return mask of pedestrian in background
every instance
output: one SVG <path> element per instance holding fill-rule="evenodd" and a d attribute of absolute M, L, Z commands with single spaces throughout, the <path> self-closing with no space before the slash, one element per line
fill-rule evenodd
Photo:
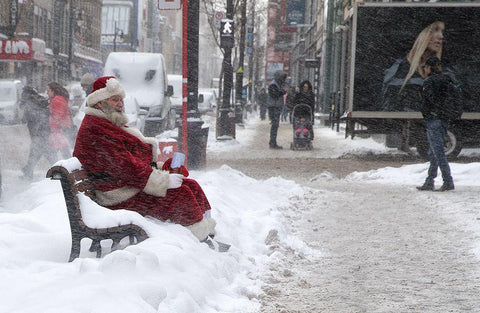
<path fill-rule="evenodd" d="M 95 80 L 95 79 L 94 75 L 90 73 L 87 73 L 83 75 L 81 79 L 81 86 L 84 91 L 85 91 L 87 97 L 92 91 L 93 89 L 93 84 Z"/>
<path fill-rule="evenodd" d="M 38 93 L 33 87 L 25 86 L 22 93 L 21 105 L 24 109 L 24 121 L 27 125 L 31 139 L 30 148 L 27 164 L 22 169 L 23 174 L 22 179 L 32 179 L 34 168 L 43 155 L 46 157 L 48 161 L 52 164 L 56 161 L 50 151 L 48 141 L 50 131 L 49 124 L 49 104 L 47 99 L 38 94 Z"/>
<path fill-rule="evenodd" d="M 47 87 L 47 93 L 49 97 L 49 113 L 50 111 L 49 122 L 50 128 L 49 145 L 55 155 L 59 151 L 63 159 L 71 157 L 71 144 L 70 142 L 74 136 L 72 128 L 72 120 L 70 110 L 68 104 L 69 95 L 67 90 L 63 86 L 56 82 L 50 82 Z"/>
<path fill-rule="evenodd" d="M 312 115 L 315 111 L 315 94 L 314 96 L 312 85 L 309 80 L 304 80 L 296 89 L 296 91 L 294 101 L 295 105 L 300 104 L 307 104 L 311 109 Z"/>
<path fill-rule="evenodd" d="M 295 89 L 290 86 L 287 86 L 285 90 L 286 90 L 286 94 L 284 95 L 285 101 L 284 111 L 282 113 L 282 121 L 287 121 L 291 122 L 291 112 L 293 108 L 294 105 Z"/>
<path fill-rule="evenodd" d="M 274 73 L 274 79 L 270 84 L 268 88 L 268 112 L 271 124 L 269 145 L 270 149 L 282 149 L 282 147 L 278 145 L 276 140 L 277 136 L 280 119 L 284 104 L 284 97 L 283 97 L 286 92 L 284 88 L 284 84 L 287 76 L 283 71 L 279 70 Z"/>
<path fill-rule="evenodd" d="M 261 120 L 265 120 L 266 116 L 267 108 L 267 95 L 266 90 L 265 88 L 261 88 L 257 96 L 257 100 L 260 110 L 260 116 Z"/>
<path fill-rule="evenodd" d="M 314 96 L 312 85 L 309 80 L 305 80 L 296 88 L 296 92 L 294 100 L 294 106 L 302 104 L 307 105 L 310 109 L 305 108 L 307 107 L 297 107 L 294 113 L 296 118 L 304 118 L 309 120 L 307 128 L 311 133 L 311 138 L 314 138 L 313 126 L 314 122 L 315 102 L 315 94 Z"/>
<path fill-rule="evenodd" d="M 422 87 L 427 75 L 422 64 L 424 64 L 431 55 L 435 55 L 438 59 L 442 59 L 443 43 L 445 24 L 441 21 L 435 21 L 423 29 L 417 36 L 412 47 L 406 56 L 396 60 L 392 66 L 385 70 L 381 95 L 381 110 L 386 111 L 420 111 L 422 104 Z M 407 121 L 402 124 L 402 141 L 399 148 L 400 150 L 409 154 L 413 154 L 409 146 L 410 138 L 410 121 Z"/>
<path fill-rule="evenodd" d="M 422 112 L 426 125 L 427 137 L 429 144 L 428 156 L 430 163 L 426 180 L 422 186 L 416 188 L 420 190 L 434 190 L 434 182 L 439 166 L 441 171 L 443 180 L 443 186 L 435 191 L 446 191 L 455 189 L 448 161 L 444 149 L 444 141 L 449 125 L 448 114 L 444 108 L 448 92 L 448 86 L 451 81 L 450 77 L 442 73 L 442 68 L 440 59 L 436 56 L 432 56 L 425 62 L 425 73 L 428 75 L 423 84 L 423 95 L 424 99 L 423 103 Z"/>

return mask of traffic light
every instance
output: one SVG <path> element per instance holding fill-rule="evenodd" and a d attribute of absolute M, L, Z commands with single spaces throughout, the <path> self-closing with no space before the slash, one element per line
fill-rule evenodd
<path fill-rule="evenodd" d="M 221 21 L 220 34 L 220 42 L 221 48 L 233 48 L 234 46 L 234 21 L 229 19 L 225 19 Z"/>

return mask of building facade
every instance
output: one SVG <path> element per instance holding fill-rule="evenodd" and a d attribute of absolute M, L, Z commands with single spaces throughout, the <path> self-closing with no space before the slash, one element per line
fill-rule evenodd
<path fill-rule="evenodd" d="M 66 84 L 73 80 L 79 80 L 82 75 L 88 71 L 98 75 L 102 66 L 100 51 L 101 0 L 90 0 L 86 1 L 74 0 L 25 0 L 17 3 L 16 25 L 8 31 L 7 24 L 12 22 L 2 18 L 2 38 L 0 43 L 3 48 L 0 57 L 0 78 L 15 78 L 44 91 L 49 81 L 56 81 Z M 11 11 L 15 1 L 10 1 L 6 5 L 2 2 L 1 12 Z"/>

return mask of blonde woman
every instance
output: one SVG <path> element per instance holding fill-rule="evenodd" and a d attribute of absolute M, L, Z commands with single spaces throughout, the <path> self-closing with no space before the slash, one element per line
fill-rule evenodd
<path fill-rule="evenodd" d="M 410 67 L 407 76 L 406 76 L 402 85 L 402 90 L 416 70 L 420 75 L 424 80 L 427 76 L 425 70 L 425 63 L 429 57 L 435 55 L 441 61 L 443 42 L 443 33 L 445 28 L 444 23 L 440 21 L 436 21 L 424 29 L 418 36 L 412 48 L 406 58 L 410 64 Z"/>
<path fill-rule="evenodd" d="M 424 80 L 427 76 L 424 68 L 426 60 L 433 55 L 441 60 L 445 27 L 444 23 L 440 21 L 436 21 L 429 25 L 420 32 L 415 41 L 411 49 L 405 58 L 399 59 L 388 69 L 386 70 L 383 83 L 381 104 L 384 111 L 420 111 L 422 104 L 422 88 Z M 411 153 L 408 143 L 409 141 L 409 122 L 406 121 L 402 126 L 402 143 L 400 149 L 408 153 Z"/>
<path fill-rule="evenodd" d="M 384 111 L 420 111 L 422 102 L 421 91 L 423 81 L 427 76 L 424 69 L 424 64 L 431 55 L 434 55 L 441 60 L 443 43 L 443 34 L 445 27 L 442 21 L 437 21 L 424 28 L 417 37 L 411 49 L 405 58 L 397 60 L 390 68 L 385 71 L 382 94 L 383 99 L 382 103 Z"/>

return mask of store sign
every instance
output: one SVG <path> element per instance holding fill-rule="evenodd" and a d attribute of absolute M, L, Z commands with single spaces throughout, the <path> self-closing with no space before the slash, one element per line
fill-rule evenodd
<path fill-rule="evenodd" d="M 305 0 L 290 0 L 287 2 L 286 15 L 286 19 L 285 24 L 290 26 L 297 25 L 301 25 L 305 24 L 305 13 L 306 11 Z"/>
<path fill-rule="evenodd" d="M 181 0 L 158 0 L 158 9 L 163 10 L 180 10 L 181 8 Z"/>
<path fill-rule="evenodd" d="M 11 25 L 12 29 L 15 29 L 18 23 L 18 0 L 12 0 L 11 2 L 10 11 L 10 15 Z"/>
<path fill-rule="evenodd" d="M 30 40 L 0 40 L 0 60 L 30 60 L 33 58 L 32 41 Z"/>
<path fill-rule="evenodd" d="M 33 60 L 37 61 L 42 62 L 46 61 L 46 45 L 45 41 L 42 40 L 37 38 L 33 38 L 32 41 L 33 56 Z"/>

